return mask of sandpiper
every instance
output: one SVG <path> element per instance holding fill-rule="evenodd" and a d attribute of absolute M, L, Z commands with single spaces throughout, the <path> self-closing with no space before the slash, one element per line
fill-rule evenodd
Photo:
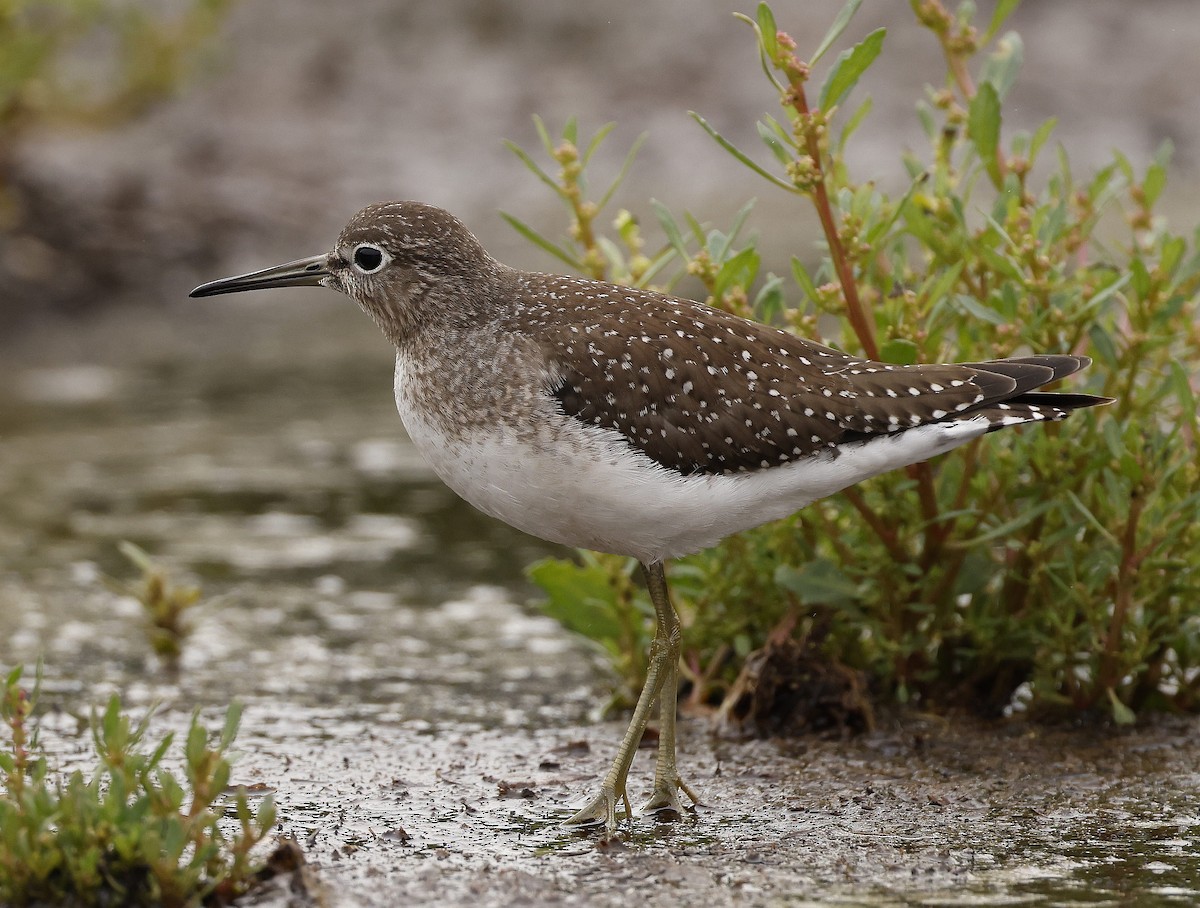
<path fill-rule="evenodd" d="M 698 801 L 675 767 L 675 727 L 680 631 L 664 572 L 665 560 L 704 549 L 731 534 L 784 516 L 863 479 L 936 456 L 995 429 L 1066 417 L 1072 410 L 1108 402 L 1087 394 L 1033 392 L 1090 364 L 1082 355 L 1037 355 L 988 362 L 902 366 L 865 360 L 693 301 L 597 281 L 514 270 L 494 260 L 458 219 L 438 208 L 409 200 L 369 205 L 353 217 L 328 253 L 199 286 L 189 295 L 199 297 L 264 288 L 318 285 L 346 293 L 370 316 L 397 350 L 394 391 L 401 418 L 414 444 L 442 480 L 475 507 L 532 535 L 566 545 L 635 557 L 640 562 L 657 617 L 646 680 L 614 762 L 593 799 L 566 822 L 615 830 L 618 800 L 631 817 L 625 780 L 655 700 L 660 702 L 661 722 L 654 786 L 645 810 L 681 809 L 679 790 Z"/>

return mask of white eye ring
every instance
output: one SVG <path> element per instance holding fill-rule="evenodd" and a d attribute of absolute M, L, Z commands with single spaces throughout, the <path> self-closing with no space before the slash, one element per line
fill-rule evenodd
<path fill-rule="evenodd" d="M 391 260 L 391 256 L 379 246 L 369 243 L 360 243 L 353 250 L 351 260 L 355 269 L 365 275 L 375 274 L 384 268 Z"/>

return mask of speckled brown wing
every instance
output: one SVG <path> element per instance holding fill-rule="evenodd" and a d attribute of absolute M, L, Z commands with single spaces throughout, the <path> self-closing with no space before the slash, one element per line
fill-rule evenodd
<path fill-rule="evenodd" d="M 1011 363 L 990 371 L 986 364 L 897 366 L 866 361 L 696 303 L 588 281 L 533 274 L 528 298 L 541 300 L 536 311 L 524 311 L 523 320 L 558 371 L 551 391 L 564 412 L 588 424 L 615 430 L 658 464 L 684 474 L 744 472 L 771 467 L 835 448 L 838 444 L 965 415 L 980 407 L 1053 379 L 1056 370 L 1046 365 Z"/>

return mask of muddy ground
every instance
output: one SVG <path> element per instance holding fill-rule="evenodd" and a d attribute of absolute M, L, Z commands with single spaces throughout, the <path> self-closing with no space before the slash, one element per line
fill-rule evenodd
<path fill-rule="evenodd" d="M 856 741 L 713 742 L 701 722 L 688 722 L 682 744 L 689 776 L 707 805 L 673 823 L 640 818 L 608 844 L 558 826 L 566 805 L 591 785 L 620 731 L 619 726 L 390 736 L 371 734 L 330 747 L 310 729 L 285 777 L 274 776 L 261 757 L 244 761 L 240 771 L 279 781 L 279 797 L 289 797 L 291 826 L 338 895 L 371 906 L 386 892 L 405 903 L 625 905 L 644 898 L 656 904 L 963 905 L 1194 904 L 1200 895 L 1195 724 L 1167 724 L 1126 737 L 910 718 Z M 642 793 L 649 789 L 652 755 L 643 753 L 635 782 Z M 328 760 L 348 758 L 341 773 Z"/>

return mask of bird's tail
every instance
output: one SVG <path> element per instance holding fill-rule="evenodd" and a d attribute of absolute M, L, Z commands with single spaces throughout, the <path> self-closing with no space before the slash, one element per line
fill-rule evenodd
<path fill-rule="evenodd" d="M 1006 376 L 1016 382 L 1016 387 L 1001 400 L 987 400 L 964 415 L 985 416 L 989 421 L 989 431 L 1023 423 L 1065 419 L 1073 410 L 1112 403 L 1112 398 L 1080 393 L 1050 392 L 1037 392 L 1035 389 L 1068 376 L 1090 365 L 1091 359 L 1084 356 L 1062 355 L 1037 355 L 977 363 L 962 364 L 980 372 Z"/>

